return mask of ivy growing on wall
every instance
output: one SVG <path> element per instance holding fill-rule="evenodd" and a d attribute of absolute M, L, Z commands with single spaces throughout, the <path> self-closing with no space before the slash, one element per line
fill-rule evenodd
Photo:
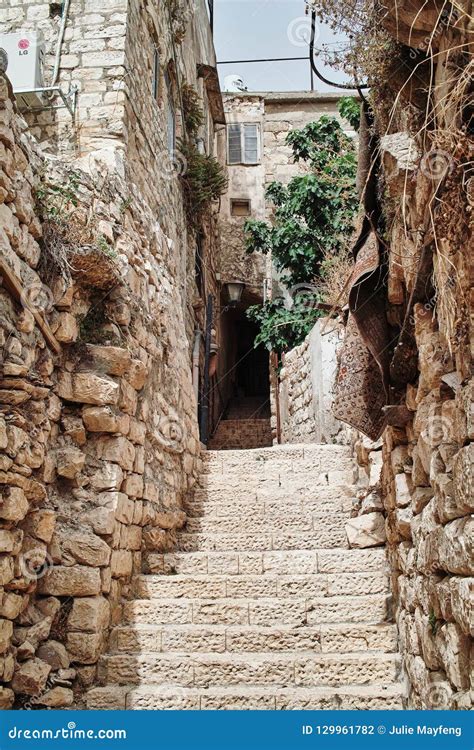
<path fill-rule="evenodd" d="M 186 138 L 181 140 L 179 144 L 179 151 L 184 158 L 184 168 L 181 178 L 185 201 L 188 223 L 191 228 L 198 229 L 212 202 L 218 200 L 227 189 L 227 177 L 224 169 L 214 156 L 201 152 L 197 145 L 197 137 L 200 129 L 204 122 L 204 115 L 200 98 L 193 86 L 185 83 L 181 90 Z"/>

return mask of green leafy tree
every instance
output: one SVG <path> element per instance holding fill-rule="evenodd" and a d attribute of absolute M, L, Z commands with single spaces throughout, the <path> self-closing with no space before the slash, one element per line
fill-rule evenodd
<path fill-rule="evenodd" d="M 310 331 L 321 312 L 310 303 L 307 298 L 294 300 L 291 307 L 286 306 L 284 298 L 280 297 L 273 300 L 268 301 L 262 305 L 255 305 L 247 309 L 247 316 L 259 326 L 260 330 L 255 340 L 255 345 L 263 344 L 268 350 L 280 353 L 297 345 L 303 340 Z"/>
<path fill-rule="evenodd" d="M 294 162 L 305 162 L 309 172 L 293 178 L 286 186 L 278 182 L 272 182 L 267 186 L 266 197 L 274 204 L 274 215 L 272 224 L 263 221 L 249 220 L 245 223 L 246 251 L 250 253 L 257 251 L 264 253 L 271 252 L 273 263 L 280 273 L 282 281 L 289 287 L 303 283 L 310 283 L 319 278 L 327 258 L 342 253 L 348 242 L 358 204 L 356 188 L 356 154 L 353 142 L 345 133 L 336 118 L 323 116 L 316 122 L 310 123 L 300 130 L 289 131 L 285 142 L 292 147 Z M 302 340 L 313 324 L 319 312 L 306 302 L 289 310 L 286 324 L 282 325 L 283 303 L 266 303 L 258 313 L 254 306 L 249 315 L 260 324 L 259 342 L 278 351 L 284 351 Z M 341 114 L 355 119 L 355 105 L 349 104 L 346 96 L 341 103 Z M 272 336 L 272 326 L 279 326 L 277 334 Z"/>

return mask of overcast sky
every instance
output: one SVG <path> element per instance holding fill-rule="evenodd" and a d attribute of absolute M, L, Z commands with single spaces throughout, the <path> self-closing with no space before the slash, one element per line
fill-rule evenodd
<path fill-rule="evenodd" d="M 310 17 L 305 15 L 305 0 L 214 0 L 214 34 L 218 61 L 258 58 L 293 57 L 308 55 L 308 41 L 310 28 Z M 222 83 L 227 74 L 240 74 L 249 90 L 258 91 L 310 90 L 310 67 L 309 60 L 284 62 L 218 65 Z M 318 23 L 316 47 L 322 43 L 337 43 L 337 39 L 327 27 L 322 26 Z M 319 67 L 326 76 L 339 82 L 344 80 L 344 76 L 321 63 Z M 335 90 L 316 79 L 315 90 L 320 91 Z"/>

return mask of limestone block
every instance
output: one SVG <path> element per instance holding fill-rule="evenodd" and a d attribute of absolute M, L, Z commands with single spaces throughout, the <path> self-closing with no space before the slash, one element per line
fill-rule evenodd
<path fill-rule="evenodd" d="M 14 559 L 10 556 L 0 557 L 0 585 L 4 586 L 12 580 L 14 576 Z"/>
<path fill-rule="evenodd" d="M 15 533 L 6 529 L 0 529 L 0 553 L 4 553 L 11 552 L 16 547 L 17 543 L 17 539 Z"/>
<path fill-rule="evenodd" d="M 82 372 L 70 373 L 66 371 L 60 371 L 58 375 L 57 393 L 60 398 L 69 401 L 100 405 L 117 404 L 119 397 L 119 385 L 114 381 L 106 377 L 100 376 L 92 372 Z"/>
<path fill-rule="evenodd" d="M 470 640 L 468 635 L 464 634 L 459 626 L 453 623 L 447 623 L 437 630 L 436 635 L 436 641 L 443 667 L 450 681 L 455 685 L 457 689 L 464 689 L 469 688 L 470 682 Z"/>
<path fill-rule="evenodd" d="M 77 532 L 63 529 L 60 535 L 61 547 L 64 561 L 71 559 L 79 563 L 93 567 L 103 567 L 108 565 L 110 558 L 111 551 L 107 543 L 95 534 L 84 531 Z"/>
<path fill-rule="evenodd" d="M 474 622 L 472 616 L 472 601 L 474 594 L 474 578 L 470 578 L 450 577 L 448 581 L 450 593 L 450 602 L 452 617 L 461 627 L 464 633 L 474 635 Z"/>
<path fill-rule="evenodd" d="M 84 466 L 85 460 L 85 454 L 78 449 L 71 446 L 56 450 L 56 470 L 58 475 L 70 479 L 72 479 L 78 475 Z"/>
<path fill-rule="evenodd" d="M 144 487 L 143 478 L 140 474 L 130 474 L 125 479 L 121 489 L 130 497 L 141 498 L 143 495 L 143 491 Z"/>
<path fill-rule="evenodd" d="M 127 524 L 131 524 L 133 519 L 134 511 L 134 503 L 124 492 L 103 492 L 98 496 L 97 500 L 100 505 L 112 509 L 116 519 L 122 523 Z"/>
<path fill-rule="evenodd" d="M 102 651 L 103 647 L 104 638 L 103 634 L 96 634 L 77 632 L 68 632 L 66 640 L 66 646 L 72 661 L 82 664 L 92 664 L 96 663 Z"/>
<path fill-rule="evenodd" d="M 390 454 L 390 459 L 393 471 L 396 474 L 404 472 L 405 466 L 408 462 L 408 447 L 405 445 L 399 445 L 394 447 Z"/>
<path fill-rule="evenodd" d="M 110 606 L 108 601 L 103 596 L 87 597 L 75 599 L 68 620 L 68 631 L 79 631 L 93 633 L 99 633 L 108 628 L 110 617 Z"/>
<path fill-rule="evenodd" d="M 38 539 L 48 544 L 50 543 L 54 532 L 56 521 L 56 514 L 53 510 L 43 509 L 41 510 L 35 510 L 27 515 L 22 524 L 22 528 L 25 532 Z"/>
<path fill-rule="evenodd" d="M 472 551 L 474 528 L 474 519 L 470 517 L 465 517 L 450 522 L 443 527 L 439 535 L 438 544 L 438 560 L 441 567 L 451 573 L 469 575 L 472 571 Z"/>
<path fill-rule="evenodd" d="M 97 453 L 98 457 L 119 464 L 120 467 L 129 471 L 133 470 L 135 455 L 135 449 L 132 443 L 123 436 L 117 436 L 115 437 L 105 437 L 97 439 Z"/>
<path fill-rule="evenodd" d="M 65 436 L 70 437 L 72 441 L 81 446 L 86 443 L 86 435 L 83 422 L 81 418 L 73 415 L 65 415 L 61 421 Z"/>
<path fill-rule="evenodd" d="M 369 455 L 369 486 L 373 486 L 377 485 L 380 481 L 381 474 L 383 462 L 382 453 L 381 451 L 371 451 Z"/>
<path fill-rule="evenodd" d="M 36 701 L 39 705 L 45 706 L 51 708 L 57 708 L 71 706 L 74 702 L 74 692 L 69 688 L 57 686 L 42 694 Z"/>
<path fill-rule="evenodd" d="M 453 462 L 453 494 L 451 507 L 445 509 L 445 515 L 452 514 L 451 517 L 463 515 L 474 512 L 474 495 L 473 491 L 474 469 L 474 442 L 460 450 L 456 455 Z"/>
<path fill-rule="evenodd" d="M 86 566 L 74 565 L 76 566 L 55 566 L 50 569 L 45 576 L 38 581 L 38 592 L 42 594 L 48 594 L 56 596 L 89 596 L 99 594 L 101 587 L 100 569 Z"/>
<path fill-rule="evenodd" d="M 4 654 L 9 647 L 13 633 L 13 624 L 10 620 L 4 619 L 0 619 L 0 654 Z"/>
<path fill-rule="evenodd" d="M 127 380 L 134 389 L 138 391 L 142 389 L 145 384 L 148 374 L 146 366 L 140 360 L 136 359 L 132 359 L 129 369 L 125 376 Z"/>
<path fill-rule="evenodd" d="M 9 521 L 13 521 L 17 522 L 22 520 L 28 512 L 29 504 L 24 491 L 19 487 L 10 486 L 10 487 L 2 487 L 2 493 L 0 497 L 0 518 Z"/>
<path fill-rule="evenodd" d="M 76 318 L 75 316 L 68 312 L 62 312 L 57 315 L 56 323 L 53 327 L 54 334 L 57 340 L 64 343 L 71 343 L 77 340 L 79 333 L 79 329 Z"/>
<path fill-rule="evenodd" d="M 10 688 L 0 687 L 0 710 L 7 710 L 11 709 L 12 705 L 13 705 L 15 696 L 13 691 Z"/>
<path fill-rule="evenodd" d="M 411 491 L 412 489 L 410 476 L 404 473 L 395 474 L 394 482 L 395 480 L 395 495 L 396 505 L 401 508 L 408 506 L 411 502 Z"/>
<path fill-rule="evenodd" d="M 433 488 L 416 487 L 413 489 L 412 500 L 412 509 L 414 514 L 419 514 L 430 501 L 433 497 Z"/>
<path fill-rule="evenodd" d="M 131 417 L 130 424 L 130 428 L 128 436 L 128 439 L 134 443 L 142 445 L 145 443 L 146 431 L 146 424 L 135 419 Z"/>
<path fill-rule="evenodd" d="M 23 644 L 27 641 L 35 650 L 39 645 L 40 643 L 48 638 L 50 633 L 52 622 L 52 618 L 48 616 L 40 620 L 30 627 L 15 627 L 13 639 L 16 645 Z"/>
<path fill-rule="evenodd" d="M 14 675 L 12 682 L 12 689 L 17 693 L 35 696 L 39 695 L 44 690 L 50 671 L 51 673 L 51 666 L 38 658 L 34 658 L 19 666 Z"/>
<path fill-rule="evenodd" d="M 43 643 L 42 643 L 37 652 L 37 656 L 45 662 L 50 665 L 53 670 L 56 671 L 62 668 L 68 668 L 70 664 L 70 660 L 67 651 L 63 644 L 55 640 L 49 640 Z M 74 601 L 81 601 L 80 599 Z"/>
<path fill-rule="evenodd" d="M 25 606 L 25 600 L 23 596 L 10 592 L 4 592 L 0 597 L 0 617 L 4 617 L 11 620 L 15 620 Z"/>
<path fill-rule="evenodd" d="M 91 478 L 91 486 L 98 490 L 119 490 L 123 480 L 123 471 L 118 464 L 111 463 L 107 463 L 95 471 Z"/>
<path fill-rule="evenodd" d="M 106 406 L 98 407 L 87 407 L 83 409 L 82 414 L 83 419 L 86 429 L 92 432 L 102 432 L 127 434 L 129 430 L 130 420 L 129 416 L 115 411 L 110 407 Z"/>
<path fill-rule="evenodd" d="M 443 346 L 438 332 L 433 332 L 428 334 L 424 334 L 418 346 L 419 364 L 419 368 L 423 375 L 423 382 L 426 389 L 431 390 L 439 387 L 442 375 L 446 372 L 449 367 L 449 363 L 446 363 L 445 350 Z"/>
<path fill-rule="evenodd" d="M 99 373 L 104 373 L 110 375 L 122 376 L 128 371 L 131 365 L 131 356 L 129 350 L 115 346 L 110 346 L 92 345 L 88 344 L 86 355 L 87 359 L 92 359 L 94 365 L 94 369 Z"/>
<path fill-rule="evenodd" d="M 346 523 L 345 528 L 350 547 L 363 548 L 378 546 L 384 544 L 386 540 L 385 523 L 385 519 L 382 513 L 378 512 L 371 512 L 351 519 Z"/>
<path fill-rule="evenodd" d="M 103 508 L 95 508 L 87 513 L 83 514 L 81 520 L 88 524 L 96 534 L 105 536 L 110 535 L 113 533 L 115 525 L 115 514 L 113 510 L 105 507 Z"/>
<path fill-rule="evenodd" d="M 138 399 L 136 390 L 123 378 L 120 383 L 120 395 L 118 401 L 119 407 L 127 414 L 132 416 L 135 415 L 137 409 Z"/>
<path fill-rule="evenodd" d="M 111 557 L 110 566 L 113 579 L 114 578 L 119 578 L 131 576 L 133 565 L 133 557 L 131 552 L 126 550 L 113 550 Z"/>

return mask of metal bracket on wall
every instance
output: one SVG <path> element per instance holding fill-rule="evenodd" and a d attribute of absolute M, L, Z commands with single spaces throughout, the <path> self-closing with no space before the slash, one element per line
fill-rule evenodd
<path fill-rule="evenodd" d="M 60 86 L 53 86 L 51 87 L 44 87 L 27 90 L 23 90 L 14 92 L 15 97 L 20 111 L 25 112 L 32 112 L 61 109 L 66 108 L 69 112 L 72 118 L 74 118 L 77 106 L 77 96 L 78 90 L 77 86 L 72 86 L 66 94 Z M 46 103 L 40 106 L 30 106 L 24 97 L 31 94 L 42 95 L 51 95 L 58 94 L 62 101 L 62 104 L 58 104 Z"/>

